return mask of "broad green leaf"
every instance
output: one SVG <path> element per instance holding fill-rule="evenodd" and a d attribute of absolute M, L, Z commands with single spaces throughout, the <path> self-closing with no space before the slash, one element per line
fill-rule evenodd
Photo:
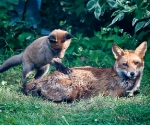
<path fill-rule="evenodd" d="M 126 8 L 121 11 L 125 12 L 130 12 L 132 10 L 129 6 L 129 8 Z"/>
<path fill-rule="evenodd" d="M 87 37 L 85 37 L 82 39 L 89 41 L 91 40 Z"/>
<path fill-rule="evenodd" d="M 150 34 L 150 30 L 145 30 L 144 32 L 144 30 L 138 34 L 137 39 L 140 41 L 144 40 L 146 35 L 149 34 Z M 149 41 L 148 40 L 148 42 L 149 42 Z"/>
<path fill-rule="evenodd" d="M 116 11 L 112 13 L 111 17 L 118 15 L 121 11 L 122 10 L 116 10 Z"/>
<path fill-rule="evenodd" d="M 115 33 L 119 33 L 119 28 L 118 27 L 114 27 L 114 31 Z"/>
<path fill-rule="evenodd" d="M 96 1 L 95 0 L 91 0 L 87 3 L 86 7 L 88 11 L 90 11 L 94 9 L 95 7 Z"/>
<path fill-rule="evenodd" d="M 137 7 L 137 5 L 129 6 L 127 5 L 123 7 L 126 8 L 121 11 L 123 12 L 130 13 L 134 11 Z"/>
<path fill-rule="evenodd" d="M 101 7 L 101 16 L 103 16 L 105 12 L 106 8 L 106 4 L 104 3 Z"/>
<path fill-rule="evenodd" d="M 131 0 L 133 1 L 137 4 L 139 4 L 143 1 L 141 0 Z"/>
<path fill-rule="evenodd" d="M 119 45 L 119 44 L 123 43 L 122 38 L 121 37 L 117 35 L 113 35 L 114 41 L 114 43 Z"/>
<path fill-rule="evenodd" d="M 16 46 L 12 43 L 8 43 L 8 45 L 10 48 L 14 48 Z"/>
<path fill-rule="evenodd" d="M 117 6 L 117 4 L 115 0 L 107 0 L 107 2 L 112 8 L 116 8 Z"/>
<path fill-rule="evenodd" d="M 67 50 L 68 55 L 69 54 L 72 54 L 74 52 L 75 46 L 70 46 Z"/>
<path fill-rule="evenodd" d="M 143 28 L 149 25 L 150 23 L 150 18 L 145 24 L 143 27 Z"/>
<path fill-rule="evenodd" d="M 101 8 L 98 2 L 97 1 L 97 5 L 96 3 L 94 14 L 97 20 L 98 18 L 98 21 L 101 14 Z"/>
<path fill-rule="evenodd" d="M 18 40 L 23 42 L 27 39 L 34 36 L 32 35 L 34 34 L 32 34 L 28 32 L 24 32 L 17 37 Z"/>
<path fill-rule="evenodd" d="M 139 31 L 142 27 L 143 29 L 143 27 L 145 23 L 145 21 L 140 21 L 142 22 L 138 22 L 135 27 L 135 32 Z"/>
<path fill-rule="evenodd" d="M 76 11 L 76 15 L 79 16 L 84 9 L 84 5 L 83 4 L 77 8 Z"/>
<path fill-rule="evenodd" d="M 131 12 L 133 12 L 136 8 L 137 10 L 137 5 L 134 5 L 129 8 L 131 8 Z"/>
<path fill-rule="evenodd" d="M 138 20 L 137 18 L 133 18 L 132 23 L 132 25 L 133 27 Z"/>
<path fill-rule="evenodd" d="M 112 20 L 111 24 L 107 25 L 110 26 L 114 24 L 114 23 L 123 19 L 124 15 L 124 13 L 120 13 Z"/>
<path fill-rule="evenodd" d="M 135 18 L 139 20 L 141 20 L 144 16 L 145 14 L 145 10 L 143 9 L 139 9 L 139 8 L 135 10 Z"/>
<path fill-rule="evenodd" d="M 66 24 L 66 20 L 64 21 L 60 21 L 59 25 L 62 26 L 64 26 Z"/>

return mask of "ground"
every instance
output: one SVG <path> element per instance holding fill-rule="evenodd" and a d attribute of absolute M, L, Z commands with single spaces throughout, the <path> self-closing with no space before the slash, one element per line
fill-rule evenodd
<path fill-rule="evenodd" d="M 144 73 L 140 89 L 141 93 L 135 97 L 129 98 L 121 98 L 103 97 L 100 95 L 96 97 L 87 100 L 75 101 L 68 104 L 64 102 L 62 103 L 55 103 L 51 101 L 44 100 L 40 97 L 27 96 L 21 93 L 21 86 L 19 83 L 21 76 L 21 67 L 17 67 L 7 71 L 0 75 L 0 124 L 3 125 L 146 125 L 150 124 L 150 72 L 147 70 L 144 71 Z"/>

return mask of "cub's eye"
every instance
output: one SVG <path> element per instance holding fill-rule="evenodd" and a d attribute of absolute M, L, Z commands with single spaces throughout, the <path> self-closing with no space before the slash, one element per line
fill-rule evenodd
<path fill-rule="evenodd" d="M 126 63 L 121 64 L 124 66 L 128 66 L 128 64 Z"/>
<path fill-rule="evenodd" d="M 56 40 L 52 39 L 51 38 L 50 43 L 56 43 Z"/>
<path fill-rule="evenodd" d="M 140 63 L 138 62 L 134 62 L 135 65 L 138 65 Z"/>

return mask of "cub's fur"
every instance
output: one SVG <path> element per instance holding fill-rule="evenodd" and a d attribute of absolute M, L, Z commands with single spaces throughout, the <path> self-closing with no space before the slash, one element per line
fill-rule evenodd
<path fill-rule="evenodd" d="M 4 72 L 5 71 L 14 66 L 18 65 L 22 63 L 23 65 L 22 75 L 22 79 L 21 81 L 24 85 L 26 78 L 33 69 L 36 69 L 37 73 L 36 71 L 35 79 L 42 77 L 48 72 L 49 68 L 49 64 L 51 64 L 54 66 L 60 71 L 66 74 L 70 73 L 71 71 L 71 70 L 64 66 L 61 62 L 61 58 L 63 58 L 66 50 L 69 47 L 71 39 L 73 36 L 66 31 L 65 31 L 58 29 L 53 31 L 48 35 L 50 36 L 44 36 L 32 42 L 24 51 L 24 52 L 18 55 L 16 55 L 6 60 L 0 67 L 0 73 Z"/>
<path fill-rule="evenodd" d="M 135 51 L 129 50 L 123 50 L 119 47 L 117 45 L 113 45 L 112 47 L 112 51 L 116 60 L 114 66 L 111 68 L 103 69 L 105 68 L 95 68 L 87 66 L 85 67 L 80 67 L 72 68 L 72 73 L 67 75 L 64 74 L 58 71 L 53 72 L 51 75 L 45 78 L 39 79 L 27 84 L 26 85 L 23 89 L 23 90 L 26 94 L 30 93 L 34 95 L 41 95 L 46 99 L 52 100 L 57 102 L 58 101 L 65 101 L 63 100 L 71 101 L 76 99 L 87 98 L 101 94 L 105 96 L 108 95 L 123 97 L 126 96 L 131 96 L 138 91 L 140 84 L 143 72 L 144 67 L 144 63 L 143 58 L 145 54 L 147 47 L 147 42 L 143 42 L 142 44 L 137 47 Z"/>

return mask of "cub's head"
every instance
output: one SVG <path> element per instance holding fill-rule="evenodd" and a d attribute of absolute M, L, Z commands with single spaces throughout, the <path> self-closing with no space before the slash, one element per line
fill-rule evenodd
<path fill-rule="evenodd" d="M 53 31 L 49 34 L 48 39 L 48 40 L 50 44 L 50 48 L 53 52 L 55 56 L 56 54 L 56 57 L 61 58 L 63 58 L 66 50 L 69 46 L 71 41 L 71 38 L 73 38 L 73 35 L 70 34 L 66 31 L 58 29 L 57 29 Z"/>
<path fill-rule="evenodd" d="M 132 79 L 136 79 L 138 75 L 139 76 L 143 71 L 144 67 L 144 63 L 143 58 L 147 49 L 147 42 L 144 42 L 140 44 L 135 50 L 136 51 L 128 50 L 124 50 L 120 48 L 120 47 L 114 44 L 112 47 L 112 51 L 116 60 L 114 67 L 114 68 L 118 74 L 119 76 Z"/>

